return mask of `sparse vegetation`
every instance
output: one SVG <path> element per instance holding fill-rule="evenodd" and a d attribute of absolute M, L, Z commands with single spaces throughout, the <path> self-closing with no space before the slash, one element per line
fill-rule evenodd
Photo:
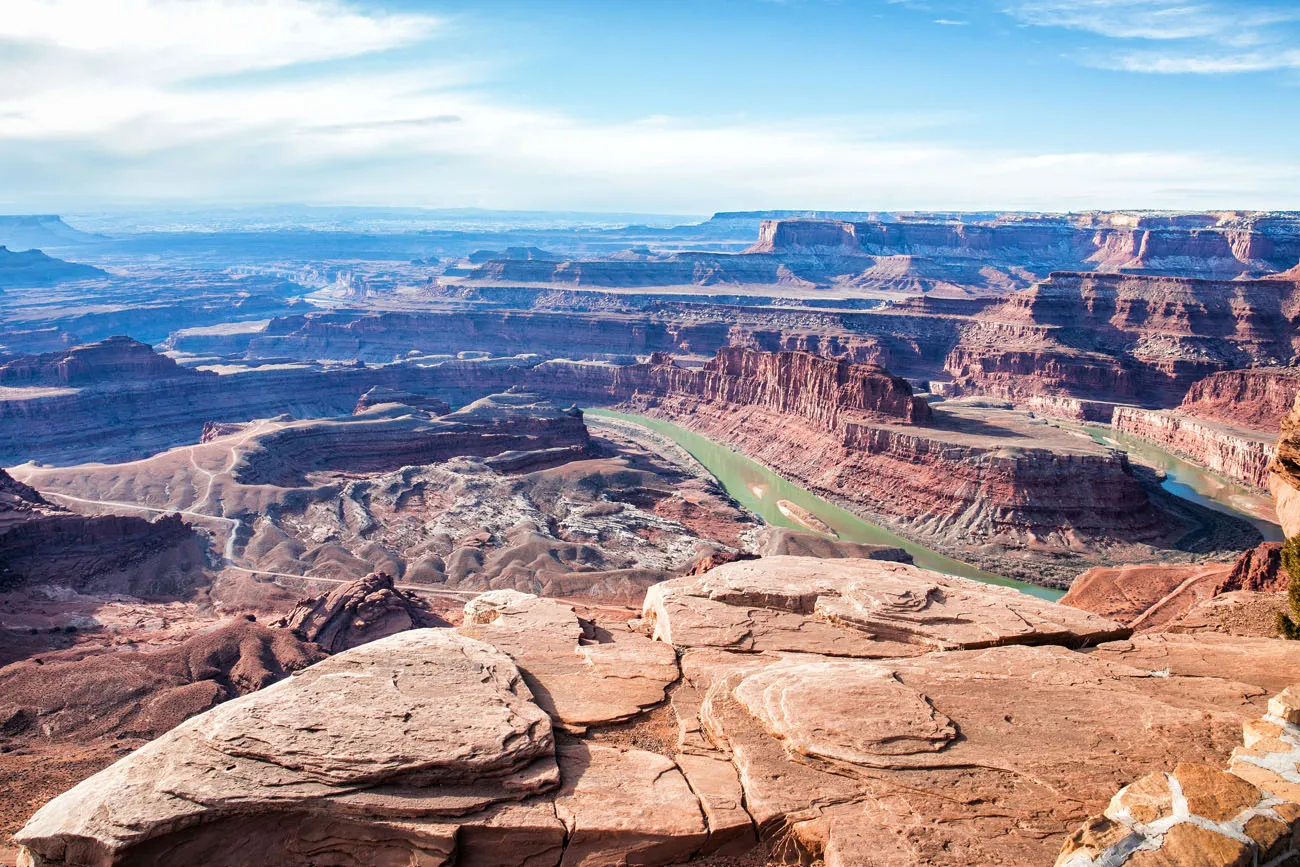
<path fill-rule="evenodd" d="M 1280 637 L 1290 640 L 1300 640 L 1300 581 L 1294 576 L 1300 576 L 1300 536 L 1295 536 L 1286 541 L 1281 551 L 1281 566 L 1289 577 L 1288 590 L 1288 602 L 1289 612 L 1279 612 L 1277 616 L 1277 626 Z"/>

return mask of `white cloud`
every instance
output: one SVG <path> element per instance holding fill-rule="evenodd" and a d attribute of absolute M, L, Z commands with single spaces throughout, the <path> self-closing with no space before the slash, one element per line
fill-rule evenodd
<path fill-rule="evenodd" d="M 34 0 L 8 0 L 0 34 L 15 50 L 0 52 L 0 80 L 20 83 L 0 88 L 0 193 L 9 208 L 42 209 L 130 200 L 333 203 L 708 211 L 715 208 L 801 206 L 844 208 L 1276 207 L 1300 197 L 1300 178 L 1293 164 L 1263 164 L 1244 155 L 1086 152 L 1039 155 L 937 142 L 932 116 L 804 119 L 797 124 L 655 117 L 629 122 L 596 122 L 541 108 L 515 107 L 477 88 L 474 68 L 413 58 L 367 69 L 322 62 L 414 44 L 438 36 L 441 22 L 424 16 L 373 16 L 333 2 L 312 0 L 56 1 L 67 15 L 93 14 L 66 33 Z M 93 11 L 107 5 L 134 10 L 130 24 Z M 212 78 L 216 74 L 294 66 L 293 75 L 266 73 Z"/>
<path fill-rule="evenodd" d="M 418 42 L 434 33 L 441 22 L 428 15 L 369 15 L 332 0 L 25 0 L 6 0 L 0 20 L 0 40 L 72 55 L 87 64 L 99 62 L 119 75 L 139 73 L 175 81 L 197 76 L 277 68 L 305 62 L 350 57 Z"/>
<path fill-rule="evenodd" d="M 1063 28 L 1086 32 L 1118 40 L 1162 43 L 1160 50 L 1121 51 L 1088 56 L 1089 64 L 1132 72 L 1175 74 L 1217 74 L 1259 72 L 1295 68 L 1300 52 L 1287 42 L 1296 35 L 1287 25 L 1300 21 L 1300 8 L 1285 11 L 1240 0 L 1028 0 L 1020 0 L 1004 10 L 1026 25 Z"/>
<path fill-rule="evenodd" d="M 1240 53 L 1170 53 L 1136 52 L 1109 59 L 1106 63 L 1108 67 L 1134 72 L 1166 74 L 1230 74 L 1264 72 L 1291 69 L 1300 69 L 1300 49 L 1280 49 L 1272 51 L 1259 51 Z"/>

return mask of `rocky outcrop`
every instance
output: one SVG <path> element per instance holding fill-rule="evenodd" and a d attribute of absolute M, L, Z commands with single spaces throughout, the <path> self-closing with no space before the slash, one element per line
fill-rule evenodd
<path fill-rule="evenodd" d="M 1219 372 L 1193 383 L 1179 408 L 1188 415 L 1231 426 L 1274 433 L 1300 392 L 1300 370 L 1291 368 L 1252 368 Z"/>
<path fill-rule="evenodd" d="M 673 648 L 621 626 L 604 627 L 578 617 L 572 605 L 511 590 L 496 590 L 480 595 L 466 605 L 460 634 L 491 644 L 509 656 L 521 670 L 539 705 L 550 715 L 554 724 L 570 732 L 582 733 L 590 727 L 623 722 L 664 701 L 666 689 L 680 677 Z"/>
<path fill-rule="evenodd" d="M 1282 565 L 1281 556 L 1282 543 L 1266 542 L 1243 553 L 1234 565 L 1232 571 L 1223 582 L 1215 588 L 1215 594 L 1239 591 L 1266 592 L 1285 592 L 1289 586 L 1290 576 Z"/>
<path fill-rule="evenodd" d="M 1286 689 L 1269 701 L 1267 714 L 1244 724 L 1244 745 L 1235 748 L 1227 772 L 1209 764 L 1181 763 L 1168 772 L 1156 772 L 1127 785 L 1114 796 L 1103 813 L 1089 820 L 1063 845 L 1056 867 L 1082 867 L 1132 865 L 1205 865 L 1209 867 L 1246 867 L 1253 864 L 1287 864 L 1300 857 L 1300 698 L 1299 686 Z"/>
<path fill-rule="evenodd" d="M 359 398 L 353 411 L 354 415 L 361 414 L 383 404 L 399 404 L 423 411 L 433 415 L 445 415 L 451 411 L 451 407 L 443 400 L 427 395 L 420 395 L 407 391 L 380 386 L 372 388 Z"/>
<path fill-rule="evenodd" d="M 1171 411 L 1145 410 L 1129 407 L 1116 407 L 1111 420 L 1116 431 L 1152 441 L 1168 451 L 1181 455 L 1230 479 L 1253 487 L 1266 488 L 1268 484 L 1268 468 L 1275 456 L 1274 439 L 1272 435 L 1200 419 L 1181 410 Z"/>
<path fill-rule="evenodd" d="M 144 378 L 159 380 L 177 377 L 193 379 L 195 374 L 180 367 L 171 359 L 157 353 L 150 346 L 120 335 L 96 343 L 80 345 L 66 350 L 19 358 L 0 365 L 0 386 L 9 387 L 40 386 L 64 386 L 81 387 Z"/>
<path fill-rule="evenodd" d="M 53 584 L 81 591 L 122 592 L 143 596 L 180 595 L 205 580 L 207 561 L 203 540 L 177 515 L 164 516 L 152 522 L 142 518 L 113 515 L 91 517 L 80 515 L 48 502 L 33 489 L 16 481 L 0 468 L 0 591 L 36 584 Z"/>
<path fill-rule="evenodd" d="M 329 653 L 336 653 L 407 630 L 450 625 L 414 595 L 395 588 L 391 577 L 383 573 L 374 573 L 361 579 L 340 585 L 327 594 L 303 600 L 277 625 L 287 629 L 304 641 L 311 642 Z"/>
<path fill-rule="evenodd" d="M 761 837 L 782 857 L 838 865 L 1021 865 L 1046 863 L 1110 792 L 1168 762 L 1211 763 L 1244 721 L 1263 713 L 1265 690 L 1253 684 L 1293 673 L 1300 647 L 1262 653 L 1256 641 L 1225 637 L 1184 649 L 1186 635 L 1164 647 L 1134 641 L 1106 642 L 1086 653 L 1065 648 L 1124 633 L 1114 622 L 1015 593 L 890 563 L 779 557 L 724 565 L 702 576 L 670 580 L 647 601 L 640 626 L 657 637 L 576 616 L 571 607 L 520 593 L 491 593 L 469 603 L 459 629 L 409 631 L 340 653 L 280 683 L 197 716 L 43 807 L 17 836 L 31 864 L 236 864 L 252 849 L 276 864 L 669 864 L 716 852 L 742 854 Z M 1149 673 L 1162 650 L 1163 677 Z"/>
<path fill-rule="evenodd" d="M 1283 419 L 1280 426 L 1280 434 L 1276 447 L 1276 456 L 1269 466 L 1268 486 L 1273 495 L 1279 521 L 1285 534 L 1289 538 L 1300 534 L 1300 394 L 1294 407 Z"/>
<path fill-rule="evenodd" d="M 574 458 L 587 450 L 591 442 L 579 410 L 559 410 L 534 394 L 512 392 L 483 398 L 453 413 L 436 417 L 398 405 L 383 405 L 366 413 L 345 418 L 289 423 L 259 437 L 235 467 L 235 479 L 245 485 L 302 486 L 308 473 L 324 471 L 366 473 L 390 472 L 403 467 L 441 462 L 455 456 L 504 457 L 511 453 L 561 449 Z"/>

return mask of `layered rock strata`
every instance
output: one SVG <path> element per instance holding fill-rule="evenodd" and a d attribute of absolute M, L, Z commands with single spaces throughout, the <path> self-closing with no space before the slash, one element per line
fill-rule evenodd
<path fill-rule="evenodd" d="M 1018 399 L 1037 394 L 1058 394 L 1090 399 L 1168 406 L 1180 402 L 1195 381 L 1229 368 L 1285 364 L 1295 352 L 1290 316 L 1299 283 L 1282 280 L 1213 281 L 1162 276 L 1053 273 L 1050 278 L 1009 298 L 1005 303 L 978 315 L 948 356 L 945 366 L 960 389 Z"/>
<path fill-rule="evenodd" d="M 1276 431 L 1300 392 L 1300 370 L 1293 368 L 1252 368 L 1215 373 L 1191 385 L 1180 406 L 1181 411 L 1195 417 L 1232 426 L 1263 431 Z"/>
<path fill-rule="evenodd" d="M 1275 456 L 1274 435 L 1201 419 L 1181 411 L 1142 410 L 1130 407 L 1116 407 L 1111 420 L 1116 431 L 1154 442 L 1166 450 L 1183 456 L 1234 481 L 1259 488 L 1266 488 L 1268 484 L 1268 468 Z"/>
<path fill-rule="evenodd" d="M 143 596 L 181 594 L 206 579 L 204 544 L 194 530 L 177 515 L 162 517 L 152 522 L 142 518 L 113 515 L 82 516 L 50 503 L 33 489 L 16 481 L 0 468 L 0 592 L 34 584 L 54 584 L 80 591 L 125 592 Z"/>
<path fill-rule="evenodd" d="M 829 431 L 842 430 L 857 422 L 888 419 L 917 425 L 931 419 L 929 404 L 914 396 L 908 383 L 881 367 L 822 357 L 804 352 L 763 352 L 740 348 L 725 348 L 699 369 L 680 368 L 667 355 L 655 354 L 647 363 L 624 366 L 548 362 L 530 371 L 530 382 L 547 383 L 548 393 L 579 396 L 605 403 L 654 402 L 661 398 L 684 398 L 736 407 L 752 407 L 797 418 Z"/>
<path fill-rule="evenodd" d="M 1047 215 L 1012 218 L 942 220 L 922 217 L 904 221 L 859 221 L 792 219 L 763 220 L 752 253 L 837 255 L 922 256 L 945 261 L 964 260 L 1037 270 L 1061 269 L 1190 274 L 1230 278 L 1245 273 L 1288 269 L 1300 255 L 1300 234 L 1291 215 L 1205 215 L 1192 216 L 1192 223 L 1164 222 L 1157 216 L 1103 215 L 1097 220 Z"/>

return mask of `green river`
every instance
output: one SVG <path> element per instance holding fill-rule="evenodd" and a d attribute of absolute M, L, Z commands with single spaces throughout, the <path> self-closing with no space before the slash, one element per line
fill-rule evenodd
<path fill-rule="evenodd" d="M 1132 460 L 1155 468 L 1166 474 L 1161 487 L 1170 493 L 1210 509 L 1245 520 L 1256 528 L 1266 541 L 1283 541 L 1284 537 L 1278 524 L 1271 496 L 1264 492 L 1232 482 L 1165 451 L 1146 441 L 1105 427 L 1083 425 L 1078 427 L 1099 443 L 1126 451 Z"/>
<path fill-rule="evenodd" d="M 765 467 L 694 432 L 661 420 L 602 409 L 584 409 L 585 413 L 598 418 L 602 416 L 632 422 L 668 438 L 686 450 L 717 479 L 730 496 L 770 524 L 800 530 L 807 530 L 784 515 L 777 507 L 777 500 L 785 500 L 807 509 L 846 541 L 899 547 L 911 554 L 917 566 L 945 573 L 1014 588 L 1031 595 L 1050 600 L 1060 599 L 1064 592 L 1030 584 L 991 573 L 938 553 L 894 534 L 812 494 L 788 481 Z"/>

